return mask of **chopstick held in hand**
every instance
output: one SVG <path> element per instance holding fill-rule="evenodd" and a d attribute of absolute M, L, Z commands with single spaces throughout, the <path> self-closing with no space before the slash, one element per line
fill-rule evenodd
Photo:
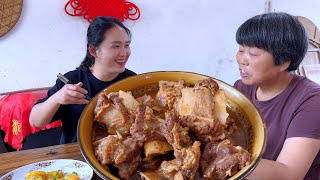
<path fill-rule="evenodd" d="M 60 72 L 57 76 L 59 80 L 61 80 L 64 84 L 68 84 L 69 80 L 64 76 L 63 76 Z M 87 100 L 91 101 L 91 99 L 86 93 L 85 96 Z"/>

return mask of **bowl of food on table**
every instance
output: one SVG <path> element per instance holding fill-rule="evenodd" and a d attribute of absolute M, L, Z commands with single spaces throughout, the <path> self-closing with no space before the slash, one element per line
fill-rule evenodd
<path fill-rule="evenodd" d="M 91 167 L 87 163 L 80 161 L 72 159 L 53 159 L 51 160 L 41 161 L 25 165 L 7 173 L 0 178 L 0 180 L 23 180 L 21 179 L 30 180 L 88 180 L 92 179 L 93 171 Z"/>
<path fill-rule="evenodd" d="M 266 125 L 259 112 L 251 102 L 241 93 L 230 85 L 220 80 L 204 75 L 190 72 L 170 71 L 159 71 L 136 75 L 114 83 L 102 91 L 93 98 L 83 111 L 78 124 L 78 141 L 82 155 L 98 176 L 104 179 L 128 179 L 132 178 L 151 179 L 240 179 L 245 177 L 256 167 L 264 152 L 266 144 Z"/>

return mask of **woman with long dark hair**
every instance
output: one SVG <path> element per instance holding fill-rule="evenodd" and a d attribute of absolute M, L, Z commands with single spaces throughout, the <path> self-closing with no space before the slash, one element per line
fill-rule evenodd
<path fill-rule="evenodd" d="M 57 80 L 55 85 L 49 90 L 46 97 L 38 101 L 36 105 L 33 108 L 30 115 L 30 124 L 36 127 L 42 127 L 53 121 L 61 119 L 63 128 L 60 144 L 68 143 L 77 141 L 76 137 L 77 123 L 84 108 L 89 101 L 85 96 L 93 97 L 102 90 L 111 84 L 115 82 L 130 76 L 136 75 L 137 74 L 125 68 L 125 66 L 131 53 L 130 47 L 131 39 L 131 35 L 130 30 L 123 25 L 120 21 L 111 17 L 100 16 L 93 20 L 88 28 L 87 35 L 87 51 L 86 56 L 83 61 L 77 69 L 69 72 L 64 75 L 69 81 L 68 84 L 64 84 L 61 80 Z"/>

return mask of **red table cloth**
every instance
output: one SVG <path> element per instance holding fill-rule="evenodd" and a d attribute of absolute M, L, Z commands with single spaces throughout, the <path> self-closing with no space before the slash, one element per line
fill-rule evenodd
<path fill-rule="evenodd" d="M 60 120 L 47 125 L 47 126 L 41 128 L 37 128 L 30 125 L 29 121 L 29 117 L 31 110 L 33 106 L 37 100 L 43 98 L 46 94 L 47 90 L 39 90 L 35 91 L 16 93 L 6 95 L 0 99 L 0 127 L 5 133 L 4 141 L 6 142 L 14 148 L 18 150 L 22 148 L 23 143 L 23 139 L 30 134 L 43 130 L 63 126 Z"/>

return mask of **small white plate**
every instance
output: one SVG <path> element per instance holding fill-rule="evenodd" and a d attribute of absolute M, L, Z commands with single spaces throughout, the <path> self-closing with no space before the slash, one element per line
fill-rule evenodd
<path fill-rule="evenodd" d="M 81 161 L 69 159 L 58 159 L 54 160 L 50 160 L 46 161 L 38 162 L 21 167 L 10 172 L 1 177 L 0 180 L 21 180 L 25 179 L 25 175 L 29 172 L 38 170 L 39 171 L 51 172 L 50 171 L 60 170 L 64 173 L 69 174 L 75 172 L 77 173 L 81 180 L 89 180 L 91 179 L 93 175 L 93 171 L 90 166 L 86 163 Z"/>

